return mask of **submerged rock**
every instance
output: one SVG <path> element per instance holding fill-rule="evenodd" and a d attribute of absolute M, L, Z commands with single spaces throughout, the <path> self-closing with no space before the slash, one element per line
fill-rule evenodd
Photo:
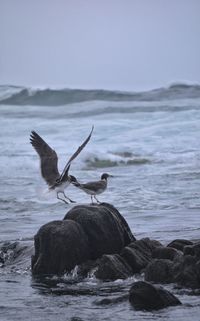
<path fill-rule="evenodd" d="M 131 268 L 122 257 L 118 254 L 113 254 L 115 255 L 103 255 L 101 259 L 98 260 L 97 269 L 96 267 L 95 276 L 98 278 L 104 280 L 108 280 L 125 279 L 132 275 L 133 273 Z"/>
<path fill-rule="evenodd" d="M 180 305 L 181 303 L 178 298 L 168 291 L 160 287 L 156 287 L 149 283 L 142 281 L 138 281 L 133 284 L 130 290 L 129 295 L 129 300 L 130 302 L 136 310 L 148 310 L 148 311 L 161 309 L 170 306 Z"/>
<path fill-rule="evenodd" d="M 72 208 L 66 215 L 63 221 L 55 221 L 48 223 L 41 227 L 35 237 L 35 254 L 32 258 L 32 268 L 33 274 L 58 274 L 72 270 L 75 266 L 87 261 L 99 258 L 104 254 L 111 254 L 120 253 L 123 247 L 135 240 L 127 223 L 118 211 L 112 205 L 105 203 L 100 204 L 90 205 L 79 205 Z"/>
<path fill-rule="evenodd" d="M 0 244 L 0 267 L 9 267 L 13 271 L 22 269 L 27 270 L 30 268 L 30 256 L 34 253 L 34 249 L 33 242 L 31 241 L 18 241 L 12 242 L 8 241 Z"/>

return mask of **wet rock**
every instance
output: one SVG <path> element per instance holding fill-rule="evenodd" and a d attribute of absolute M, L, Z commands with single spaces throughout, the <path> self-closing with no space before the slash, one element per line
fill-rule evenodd
<path fill-rule="evenodd" d="M 35 254 L 32 258 L 32 268 L 33 274 L 60 274 L 66 271 L 70 271 L 76 266 L 88 261 L 88 260 L 93 261 L 99 258 L 104 254 L 109 254 L 120 253 L 123 247 L 127 245 L 135 239 L 126 221 L 117 210 L 112 205 L 105 203 L 100 204 L 88 205 L 80 205 L 73 208 L 67 213 L 63 221 L 53 221 L 42 226 L 35 237 Z M 82 272 L 86 273 L 87 269 L 85 265 L 85 272 L 83 268 Z"/>
<path fill-rule="evenodd" d="M 194 254 L 197 259 L 200 259 L 200 242 L 196 243 L 193 245 Z"/>
<path fill-rule="evenodd" d="M 193 242 L 188 240 L 182 239 L 177 239 L 175 240 L 174 240 L 167 245 L 167 247 L 169 247 L 174 248 L 178 250 L 183 251 L 185 246 L 190 245 L 194 244 L 193 243 Z"/>
<path fill-rule="evenodd" d="M 66 220 L 64 221 L 55 221 L 48 223 L 41 227 L 35 237 L 35 254 L 32 258 L 32 270 L 33 274 L 60 274 L 66 271 L 70 271 L 77 265 L 90 258 L 89 257 L 90 250 L 89 246 L 88 239 L 80 225 L 74 221 L 70 220 Z"/>
<path fill-rule="evenodd" d="M 151 281 L 157 283 L 170 283 L 174 281 L 173 268 L 174 265 L 172 261 L 167 259 L 154 259 L 154 260 L 150 262 L 147 266 L 145 270 L 145 280 L 147 281 Z"/>
<path fill-rule="evenodd" d="M 104 280 L 108 280 L 125 279 L 132 275 L 132 270 L 131 268 L 121 256 L 117 254 L 113 254 L 115 255 L 103 255 L 101 259 L 98 260 L 97 270 L 95 272 L 95 276 L 100 279 Z"/>
<path fill-rule="evenodd" d="M 86 278 L 87 276 L 92 275 L 94 270 L 96 270 L 97 264 L 96 260 L 89 260 L 85 262 L 84 262 L 77 267 L 77 275 L 83 278 Z"/>
<path fill-rule="evenodd" d="M 196 258 L 195 256 L 190 255 L 186 255 L 184 256 L 183 257 L 182 262 L 178 264 L 174 267 L 174 281 L 178 283 L 179 285 L 193 289 L 200 288 L 200 266 L 199 262 Z"/>
<path fill-rule="evenodd" d="M 193 245 L 188 245 L 184 247 L 183 252 L 184 255 L 190 255 L 194 256 L 195 254 L 194 250 Z"/>
<path fill-rule="evenodd" d="M 138 281 L 140 282 L 135 282 L 132 286 L 129 293 L 129 300 L 133 307 L 137 310 L 148 310 L 148 311 L 161 309 L 170 306 L 180 305 L 181 303 L 178 298 L 176 298 L 173 294 L 166 290 L 160 287 L 156 287 L 152 285 L 149 283 L 142 281 Z"/>
<path fill-rule="evenodd" d="M 131 243 L 122 250 L 121 255 L 130 266 L 131 266 L 133 273 L 137 273 L 139 272 L 146 267 L 148 263 L 152 260 L 152 254 L 156 247 L 159 247 L 163 245 L 159 242 L 155 240 L 151 240 L 148 238 L 144 238 Z"/>
<path fill-rule="evenodd" d="M 33 242 L 31 241 L 17 241 L 13 242 L 5 242 L 0 245 L 0 266 L 3 267 L 8 267 L 14 271 L 15 270 L 19 270 L 22 266 L 24 270 L 26 270 L 30 268 L 30 258 L 34 251 Z"/>
<path fill-rule="evenodd" d="M 95 259 L 99 258 L 102 254 L 110 254 L 119 253 L 123 247 L 127 245 L 135 239 L 127 223 L 121 214 L 112 205 L 105 203 L 89 205 L 79 205 L 74 207 L 68 212 L 64 218 L 64 220 L 73 220 L 80 224 L 86 235 L 87 235 L 90 247 L 90 258 Z"/>
<path fill-rule="evenodd" d="M 165 247 L 161 246 L 163 247 L 157 247 L 153 250 L 152 255 L 153 258 L 161 259 L 165 259 L 173 261 L 175 260 L 179 260 L 182 256 L 183 255 L 182 252 L 174 248 L 170 247 Z"/>

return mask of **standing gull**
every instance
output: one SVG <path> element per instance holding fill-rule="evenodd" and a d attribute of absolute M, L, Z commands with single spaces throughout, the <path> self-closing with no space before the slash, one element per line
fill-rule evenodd
<path fill-rule="evenodd" d="M 98 181 L 94 181 L 86 183 L 79 183 L 75 177 L 73 176 L 71 176 L 71 183 L 78 188 L 82 190 L 86 193 L 90 195 L 91 195 L 91 200 L 93 204 L 93 196 L 97 202 L 100 203 L 98 199 L 97 200 L 96 195 L 103 193 L 106 189 L 107 187 L 107 181 L 108 177 L 113 177 L 112 175 L 105 173 L 101 175 L 101 179 Z"/>
<path fill-rule="evenodd" d="M 72 176 L 68 174 L 71 163 L 78 155 L 90 140 L 94 126 L 89 135 L 86 139 L 70 158 L 66 164 L 61 174 L 59 173 L 57 164 L 58 162 L 58 157 L 56 152 L 34 131 L 31 132 L 30 138 L 30 142 L 38 154 L 40 158 L 41 174 L 51 190 L 55 190 L 57 194 L 57 199 L 61 200 L 67 204 L 66 198 L 69 202 L 74 202 L 69 198 L 67 197 L 64 191 L 67 186 L 71 183 L 71 178 Z M 65 196 L 65 200 L 59 197 L 60 192 Z"/>

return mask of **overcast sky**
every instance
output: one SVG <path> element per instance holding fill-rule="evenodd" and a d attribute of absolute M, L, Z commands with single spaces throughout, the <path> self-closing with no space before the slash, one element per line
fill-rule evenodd
<path fill-rule="evenodd" d="M 200 82 L 200 0 L 0 0 L 0 84 L 11 84 L 31 86 L 41 86 L 81 88 L 99 88 L 125 90 L 143 90 L 168 85 L 172 82 L 181 81 Z"/>

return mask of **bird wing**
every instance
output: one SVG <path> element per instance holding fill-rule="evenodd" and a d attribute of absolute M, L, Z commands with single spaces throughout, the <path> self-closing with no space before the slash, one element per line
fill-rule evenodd
<path fill-rule="evenodd" d="M 58 158 L 56 153 L 39 135 L 34 131 L 32 131 L 31 134 L 30 138 L 30 142 L 38 154 L 40 158 L 41 168 L 41 172 L 42 176 L 50 187 L 51 187 L 60 176 L 58 169 L 57 162 L 58 164 Z"/>
<path fill-rule="evenodd" d="M 75 152 L 70 158 L 65 166 L 65 167 L 59 179 L 59 181 L 62 181 L 63 178 L 68 172 L 70 166 L 72 161 L 76 158 L 85 146 L 86 146 L 90 139 L 94 128 L 94 127 L 93 125 L 91 131 L 89 135 L 86 139 L 78 148 Z"/>

